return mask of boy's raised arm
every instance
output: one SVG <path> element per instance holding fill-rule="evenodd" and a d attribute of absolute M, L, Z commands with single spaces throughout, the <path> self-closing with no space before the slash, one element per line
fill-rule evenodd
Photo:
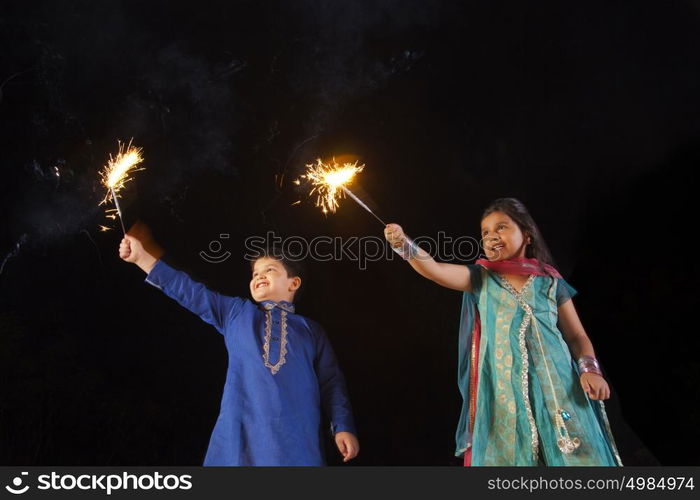
<path fill-rule="evenodd" d="M 124 260 L 135 264 L 148 274 L 146 282 L 160 289 L 166 294 L 216 328 L 220 333 L 224 333 L 226 321 L 236 315 L 243 304 L 243 300 L 237 297 L 230 297 L 214 292 L 201 283 L 195 281 L 187 274 L 171 267 L 161 259 L 164 251 L 153 238 L 147 226 L 139 222 L 132 227 L 120 244 L 119 255 Z"/>

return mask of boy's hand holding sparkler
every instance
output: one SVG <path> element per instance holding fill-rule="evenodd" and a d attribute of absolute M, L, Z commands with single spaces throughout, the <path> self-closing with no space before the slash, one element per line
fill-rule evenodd
<path fill-rule="evenodd" d="M 164 252 L 162 248 L 153 238 L 149 228 L 138 220 L 129 230 L 121 242 L 119 248 L 119 257 L 128 262 L 135 264 L 148 274 L 162 256 Z"/>

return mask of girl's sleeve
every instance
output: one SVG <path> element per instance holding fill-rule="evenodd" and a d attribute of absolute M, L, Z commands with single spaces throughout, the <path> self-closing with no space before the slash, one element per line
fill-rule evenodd
<path fill-rule="evenodd" d="M 348 432 L 357 435 L 349 397 L 346 386 L 345 380 L 329 340 L 321 327 L 317 325 L 317 352 L 314 364 L 319 383 L 322 404 L 331 424 L 331 431 L 333 435 L 339 432 Z"/>
<path fill-rule="evenodd" d="M 227 322 L 234 318 L 242 308 L 243 299 L 236 297 L 231 297 L 220 294 L 209 289 L 201 283 L 195 281 L 188 275 L 171 267 L 162 260 L 159 260 L 150 272 L 146 278 L 146 282 L 158 288 L 181 305 L 199 316 L 205 321 L 215 327 L 220 333 L 224 333 Z"/>
<path fill-rule="evenodd" d="M 470 274 L 471 293 L 478 295 L 482 285 L 482 267 L 478 265 L 472 264 L 466 266 L 469 270 Z"/>
<path fill-rule="evenodd" d="M 557 306 L 560 306 L 578 294 L 578 292 L 562 278 L 557 279 L 556 299 L 557 301 Z"/>

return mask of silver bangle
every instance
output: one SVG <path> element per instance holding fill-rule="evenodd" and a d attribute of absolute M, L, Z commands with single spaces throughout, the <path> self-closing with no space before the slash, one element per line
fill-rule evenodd
<path fill-rule="evenodd" d="M 418 254 L 418 247 L 412 239 L 406 236 L 403 241 L 401 245 L 397 247 L 392 246 L 391 248 L 405 260 L 409 260 L 416 257 Z"/>
<path fill-rule="evenodd" d="M 585 355 L 578 358 L 578 364 L 579 370 L 581 374 L 586 373 L 594 373 L 598 375 L 602 376 L 602 372 L 599 364 L 596 358 L 592 356 Z"/>

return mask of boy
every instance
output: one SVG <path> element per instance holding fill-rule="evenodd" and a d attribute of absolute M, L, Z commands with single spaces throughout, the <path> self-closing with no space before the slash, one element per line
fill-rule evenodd
<path fill-rule="evenodd" d="M 120 258 L 135 264 L 148 274 L 146 282 L 156 287 L 213 326 L 224 336 L 229 360 L 220 413 L 212 433 L 204 465 L 279 466 L 303 465 L 319 466 L 324 464 L 320 411 L 321 404 L 329 416 L 336 444 L 345 463 L 355 457 L 359 450 L 350 404 L 343 376 L 326 335 L 317 323 L 294 313 L 293 300 L 302 280 L 293 262 L 286 261 L 283 255 L 270 252 L 254 260 L 250 291 L 255 302 L 246 299 L 221 295 L 192 280 L 188 275 L 171 267 L 162 260 L 163 250 L 153 239 L 146 225 L 137 222 L 121 242 L 119 252 Z"/>

